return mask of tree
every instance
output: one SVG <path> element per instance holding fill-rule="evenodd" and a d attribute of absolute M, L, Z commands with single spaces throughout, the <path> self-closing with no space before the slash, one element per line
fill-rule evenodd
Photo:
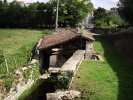
<path fill-rule="evenodd" d="M 8 4 L 4 2 L 5 3 L 0 2 L 0 27 L 7 27 L 7 22 L 6 15 L 9 8 L 9 5 Z"/>
<path fill-rule="evenodd" d="M 37 14 L 36 15 L 37 23 L 40 27 L 44 27 L 42 26 L 46 24 L 46 19 L 45 21 L 46 17 L 45 14 L 46 16 L 47 7 L 46 9 L 46 4 L 44 3 L 40 3 L 37 8 Z"/>
<path fill-rule="evenodd" d="M 20 27 L 21 25 L 20 26 L 20 21 L 22 18 L 21 14 L 22 16 L 21 11 L 21 5 L 18 3 L 14 1 L 15 2 L 12 2 L 9 6 L 9 8 L 6 14 L 7 25 L 10 27 L 14 27 L 12 28 L 16 27 Z"/>
<path fill-rule="evenodd" d="M 104 28 L 108 26 L 107 24 L 108 22 L 107 23 L 108 19 L 108 16 L 105 9 L 104 8 L 100 8 L 100 6 L 95 12 L 94 10 L 94 15 L 93 22 L 95 27 L 100 28 Z"/>
<path fill-rule="evenodd" d="M 116 14 L 111 12 L 107 12 L 104 8 L 99 8 L 94 12 L 94 16 L 93 21 L 95 27 L 98 28 L 114 28 L 123 24 L 124 23 L 124 19 L 123 21 L 121 17 L 120 19 L 120 16 Z"/>
<path fill-rule="evenodd" d="M 37 22 L 38 24 L 36 15 L 37 13 L 37 8 L 39 4 L 40 3 L 33 3 L 29 5 L 28 10 L 28 23 L 29 27 L 33 27 L 37 26 Z"/>
<path fill-rule="evenodd" d="M 90 2 L 85 2 L 89 0 L 60 0 L 59 9 L 59 26 L 63 26 L 64 27 L 68 25 L 72 27 L 73 27 L 78 23 L 82 21 L 82 20 L 85 16 L 86 15 L 90 12 L 91 12 L 93 8 L 93 4 Z M 55 0 L 51 0 L 51 2 L 55 2 L 52 4 L 55 4 L 55 8 L 56 6 Z"/>
<path fill-rule="evenodd" d="M 22 5 L 18 2 L 16 0 L 8 4 L 7 4 L 6 0 L 3 0 L 6 2 L 0 2 L 0 27 L 20 28 L 26 28 L 30 27 L 43 28 L 43 27 L 50 28 L 54 27 L 55 23 L 55 17 L 56 13 L 54 10 L 56 7 L 56 0 L 51 0 L 45 4 L 46 3 L 38 3 L 40 2 L 33 3 L 28 6 L 26 5 Z M 73 27 L 78 23 L 82 21 L 82 20 L 85 16 L 86 15 L 93 10 L 93 6 L 92 3 L 87 0 L 60 0 L 59 11 L 59 26 L 63 26 L 64 27 L 68 25 Z"/>
<path fill-rule="evenodd" d="M 118 6 L 119 8 L 119 12 L 121 16 L 131 24 L 133 24 L 133 16 L 132 18 L 133 12 L 133 1 L 131 0 L 119 0 Z"/>

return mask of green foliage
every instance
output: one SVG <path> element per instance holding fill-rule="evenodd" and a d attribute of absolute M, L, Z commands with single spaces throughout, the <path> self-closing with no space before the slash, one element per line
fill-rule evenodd
<path fill-rule="evenodd" d="M 38 80 L 40 73 L 39 68 L 39 64 L 37 64 L 35 68 L 33 70 L 33 78 L 34 80 Z"/>
<path fill-rule="evenodd" d="M 133 4 L 132 0 L 119 0 L 118 6 L 119 8 L 118 9 L 121 16 L 122 17 L 131 24 L 133 24 L 133 17 L 132 19 L 133 11 Z"/>
<path fill-rule="evenodd" d="M 73 72 L 61 72 L 57 77 L 57 78 L 55 86 L 56 89 L 68 89 L 70 84 L 70 82 L 73 76 Z"/>
<path fill-rule="evenodd" d="M 127 24 L 125 22 L 122 18 L 118 17 L 120 16 L 114 13 L 108 12 L 103 8 L 99 8 L 94 12 L 94 16 L 93 21 L 95 27 L 98 28 L 115 28 L 119 26 L 123 25 L 123 26 Z"/>
<path fill-rule="evenodd" d="M 25 80 L 23 81 L 27 82 L 30 77 L 31 73 L 31 72 L 30 68 L 29 70 L 24 71 L 23 75 Z"/>
<path fill-rule="evenodd" d="M 91 2 L 87 3 L 84 3 L 87 1 L 83 0 L 60 0 L 59 13 L 59 25 L 62 26 L 66 26 L 68 25 L 73 27 L 74 26 L 80 22 L 81 22 L 84 17 L 90 12 L 93 10 L 93 4 Z"/>
<path fill-rule="evenodd" d="M 12 86 L 13 82 L 14 82 L 15 78 L 12 76 L 7 75 L 3 80 L 4 87 L 5 87 L 8 92 Z"/>
<path fill-rule="evenodd" d="M 28 89 L 23 92 L 18 99 L 19 100 L 23 100 L 27 98 L 25 97 L 28 97 L 31 93 L 37 89 L 42 82 L 40 81 L 36 81 L 38 82 L 33 83 L 33 85 Z"/>
<path fill-rule="evenodd" d="M 56 13 L 54 10 L 56 7 L 56 1 L 54 0 L 52 0 L 46 3 L 38 3 L 40 2 L 30 4 L 29 6 L 23 6 L 16 1 L 14 1 L 9 4 L 2 2 L 0 2 L 0 27 L 6 27 L 17 28 L 15 27 L 24 28 L 34 27 L 39 28 L 53 28 L 55 25 L 55 19 Z M 86 0 L 60 0 L 59 11 L 59 26 L 64 26 L 68 25 L 71 26 L 75 26 L 75 24 L 80 22 L 84 17 L 87 13 L 92 11 L 93 7 L 92 3 L 86 3 L 85 4 Z"/>
<path fill-rule="evenodd" d="M 68 89 L 70 85 L 70 82 L 73 76 L 73 72 L 68 72 L 70 71 L 66 72 L 61 72 L 56 75 L 51 76 L 47 81 L 50 83 L 54 84 L 54 86 L 56 90 L 59 89 Z"/>
<path fill-rule="evenodd" d="M 36 30 L 18 29 L 0 29 L 0 47 L 2 47 L 2 50 L 0 50 L 0 58 L 1 62 L 4 62 L 4 57 L 6 60 L 7 58 L 7 62 L 10 74 L 11 73 L 13 73 L 16 68 L 22 67 L 26 65 L 28 65 L 29 60 L 30 56 L 30 54 L 37 43 L 42 36 L 52 33 L 51 30 L 49 33 L 48 29 L 44 34 L 44 30 Z M 6 75 L 6 69 L 5 62 L 4 64 L 0 63 L 0 82 L 1 80 L 0 85 L 2 82 L 3 86 L 7 89 L 7 91 L 12 87 L 12 83 L 15 81 L 14 76 L 10 75 Z M 38 64 L 33 70 L 33 77 L 36 81 L 37 80 L 39 75 L 40 75 L 39 70 Z M 26 82 L 28 80 L 31 73 L 31 70 L 28 70 L 24 72 L 24 77 Z M 17 66 L 16 65 L 14 59 L 16 60 Z M 3 76 L 4 73 L 4 78 Z"/>
<path fill-rule="evenodd" d="M 3 52 L 2 56 L 4 53 L 4 58 L 7 59 L 7 63 L 9 68 L 9 72 L 13 72 L 14 70 L 15 69 L 19 67 L 23 67 L 23 66 L 27 65 L 29 60 L 30 54 L 32 51 L 34 47 L 42 36 L 43 36 L 50 33 L 49 31 L 48 33 L 48 31 L 42 34 L 42 31 L 36 30 L 17 29 L 0 29 L 0 47 L 2 47 Z M 6 73 L 6 69 L 5 64 L 0 64 L 0 74 L 4 74 Z M 14 61 L 15 58 L 17 65 L 17 67 L 16 65 Z M 2 58 L 3 60 L 3 57 Z"/>
<path fill-rule="evenodd" d="M 46 35 L 49 34 L 49 35 L 53 33 L 55 31 L 51 30 L 52 31 L 48 30 L 44 30 L 43 29 L 42 34 Z"/>

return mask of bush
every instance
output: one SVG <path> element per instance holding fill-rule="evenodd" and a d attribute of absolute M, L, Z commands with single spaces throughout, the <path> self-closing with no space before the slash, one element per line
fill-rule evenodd
<path fill-rule="evenodd" d="M 94 26 L 97 28 L 115 28 L 122 25 L 127 25 L 127 23 L 116 13 L 110 12 L 106 12 L 106 10 L 102 8 L 98 8 L 94 13 L 94 16 L 93 20 Z"/>
<path fill-rule="evenodd" d="M 73 72 L 61 72 L 57 77 L 57 81 L 55 87 L 57 89 L 68 89 L 69 88 L 69 84 L 73 76 Z"/>

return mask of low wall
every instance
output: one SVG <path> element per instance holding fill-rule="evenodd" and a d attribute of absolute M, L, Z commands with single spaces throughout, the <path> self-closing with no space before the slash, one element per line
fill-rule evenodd
<path fill-rule="evenodd" d="M 110 35 L 115 34 L 117 34 L 121 33 L 119 34 L 124 33 L 128 31 L 129 33 L 133 31 L 133 27 L 129 27 L 127 28 L 115 28 L 111 29 L 107 28 L 95 28 L 91 29 L 92 32 L 98 34 L 105 34 L 103 35 L 112 34 Z"/>
<path fill-rule="evenodd" d="M 85 50 L 77 50 L 64 64 L 62 67 L 57 69 L 58 68 L 54 68 L 52 72 L 57 72 L 52 74 L 51 75 L 51 79 L 49 79 L 53 81 L 55 85 L 54 87 L 57 89 L 62 89 L 60 90 L 65 89 L 63 90 L 70 88 L 71 83 L 74 76 L 76 72 L 76 71 L 78 68 L 80 64 L 84 58 L 85 52 Z"/>
<path fill-rule="evenodd" d="M 126 28 L 122 29 L 124 28 L 120 29 L 108 30 L 107 33 L 102 34 L 101 37 L 106 40 L 110 42 L 121 54 L 132 60 L 133 58 L 133 52 L 132 54 L 133 50 L 133 28 L 128 28 L 124 29 Z M 102 29 L 101 31 L 103 31 Z"/>
<path fill-rule="evenodd" d="M 64 71 L 75 72 L 75 70 L 76 70 L 78 65 L 81 61 L 83 58 L 84 60 L 85 50 L 78 50 L 71 56 L 73 57 L 71 57 L 65 62 L 60 71 Z"/>

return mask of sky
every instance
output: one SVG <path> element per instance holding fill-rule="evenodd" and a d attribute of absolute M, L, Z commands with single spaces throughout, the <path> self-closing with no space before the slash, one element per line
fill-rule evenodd
<path fill-rule="evenodd" d="M 108 10 L 113 7 L 116 7 L 117 6 L 117 2 L 120 0 L 91 0 L 95 8 L 101 7 L 107 9 Z"/>
<path fill-rule="evenodd" d="M 117 3 L 119 0 L 91 0 L 95 8 L 101 7 L 107 9 L 108 10 L 113 7 L 116 7 Z M 48 2 L 50 0 L 17 0 L 20 1 L 24 1 L 26 3 L 39 1 L 40 2 Z M 11 0 L 6 0 L 9 1 L 13 1 Z"/>

